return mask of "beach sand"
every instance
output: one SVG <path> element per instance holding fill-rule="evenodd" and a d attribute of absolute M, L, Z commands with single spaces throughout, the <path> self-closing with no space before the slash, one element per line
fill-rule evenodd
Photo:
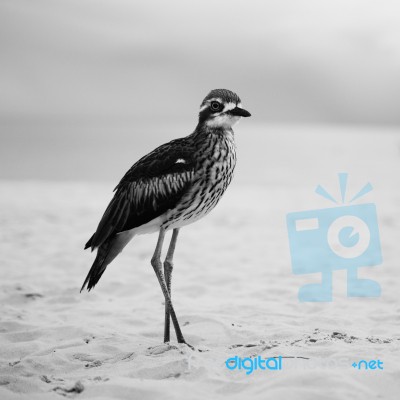
<path fill-rule="evenodd" d="M 164 315 L 163 297 L 150 262 L 157 235 L 137 236 L 107 270 L 94 291 L 79 294 L 79 290 L 95 255 L 83 250 L 110 198 L 115 183 L 4 181 L 0 183 L 0 244 L 1 248 L 0 319 L 0 399 L 57 399 L 61 396 L 87 399 L 201 399 L 208 398 L 363 399 L 367 398 L 396 399 L 400 388 L 400 369 L 399 270 L 398 255 L 400 232 L 400 136 L 397 132 L 380 130 L 362 131 L 350 128 L 303 129 L 268 127 L 268 134 L 256 127 L 250 144 L 244 136 L 238 137 L 239 156 L 238 175 L 216 209 L 206 219 L 182 229 L 176 250 L 172 286 L 173 301 L 185 338 L 196 350 L 177 344 L 173 333 L 170 345 L 162 344 Z M 297 298 L 299 286 L 320 280 L 318 274 L 304 276 L 292 274 L 285 218 L 288 212 L 331 207 L 331 203 L 313 193 L 317 183 L 325 186 L 334 196 L 338 194 L 337 172 L 349 172 L 349 189 L 353 194 L 370 180 L 375 189 L 358 203 L 375 202 L 378 212 L 383 258 L 381 266 L 360 269 L 359 274 L 379 282 L 383 293 L 379 298 L 347 298 L 346 293 L 346 271 L 334 272 L 333 301 L 328 303 L 301 303 Z M 235 356 L 284 357 L 281 371 L 257 370 L 248 375 L 244 370 L 228 370 L 224 361 Z M 363 359 L 383 361 L 384 370 L 357 370 L 350 365 Z"/>

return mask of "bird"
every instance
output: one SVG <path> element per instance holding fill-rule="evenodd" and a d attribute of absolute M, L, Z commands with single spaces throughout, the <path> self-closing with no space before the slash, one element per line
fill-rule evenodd
<path fill-rule="evenodd" d="M 194 131 L 188 136 L 176 139 L 162 145 L 140 159 L 128 170 L 114 189 L 115 193 L 100 221 L 95 232 L 86 244 L 85 249 L 97 250 L 97 254 L 82 286 L 81 293 L 86 287 L 88 291 L 94 288 L 108 266 L 131 240 L 136 235 L 158 232 L 158 240 L 151 261 L 165 300 L 164 343 L 170 342 L 170 321 L 172 320 L 178 343 L 184 343 L 191 347 L 185 340 L 174 309 L 171 297 L 171 283 L 173 267 L 173 258 L 179 232 L 181 228 L 204 217 L 215 207 L 231 182 L 236 164 L 236 147 L 232 127 L 243 117 L 251 117 L 250 113 L 242 107 L 240 97 L 235 93 L 226 89 L 214 89 L 209 92 L 200 105 L 198 123 Z M 171 230 L 172 234 L 164 263 L 161 260 L 161 253 L 166 232 Z"/>

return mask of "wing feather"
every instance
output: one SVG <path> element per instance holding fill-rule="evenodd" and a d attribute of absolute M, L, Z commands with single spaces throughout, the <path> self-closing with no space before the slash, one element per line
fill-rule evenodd
<path fill-rule="evenodd" d="M 125 175 L 115 189 L 115 193 L 104 214 L 98 226 L 96 231 L 88 242 L 85 248 L 91 247 L 92 250 L 101 245 L 116 234 L 123 231 L 132 229 L 148 222 L 156 218 L 175 206 L 190 187 L 192 182 L 196 165 L 193 159 L 193 150 L 187 138 L 181 138 L 161 146 L 138 161 Z"/>

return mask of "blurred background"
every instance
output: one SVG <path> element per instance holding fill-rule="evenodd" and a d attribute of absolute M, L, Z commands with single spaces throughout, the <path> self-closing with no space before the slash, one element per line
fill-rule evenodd
<path fill-rule="evenodd" d="M 356 126 L 359 131 L 378 129 L 378 135 L 388 130 L 397 132 L 400 122 L 400 2 L 393 0 L 267 0 L 246 2 L 234 0 L 169 1 L 95 0 L 1 0 L 0 8 L 0 179 L 117 180 L 139 157 L 165 141 L 191 133 L 196 124 L 198 108 L 204 96 L 213 88 L 227 88 L 237 92 L 254 116 L 237 127 L 243 157 L 263 157 L 265 145 L 258 146 L 256 136 L 247 132 L 263 130 L 271 138 L 286 126 L 292 134 L 322 126 Z M 239 170 L 239 181 L 249 181 L 252 170 Z"/>

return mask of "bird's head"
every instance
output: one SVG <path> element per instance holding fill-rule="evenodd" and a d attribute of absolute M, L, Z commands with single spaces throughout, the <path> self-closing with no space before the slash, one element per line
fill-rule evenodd
<path fill-rule="evenodd" d="M 204 124 L 209 127 L 220 128 L 230 128 L 239 121 L 241 117 L 248 117 L 252 115 L 241 107 L 241 101 L 237 94 L 229 90 L 223 89 L 214 89 L 207 95 L 201 104 L 199 115 L 199 124 Z"/>

